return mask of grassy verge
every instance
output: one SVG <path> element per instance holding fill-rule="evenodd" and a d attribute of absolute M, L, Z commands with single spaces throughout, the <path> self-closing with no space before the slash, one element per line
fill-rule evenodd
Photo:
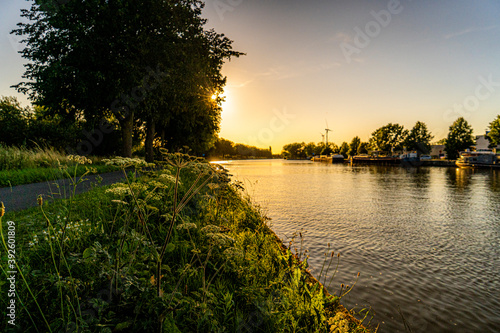
<path fill-rule="evenodd" d="M 168 155 L 162 170 L 144 171 L 141 178 L 130 178 L 124 183 L 105 188 L 96 188 L 85 194 L 46 205 L 0 217 L 2 233 L 0 251 L 0 331 L 46 332 L 368 332 L 340 306 L 339 297 L 327 295 L 320 284 L 307 273 L 307 259 L 300 261 L 278 241 L 266 224 L 266 220 L 229 180 L 225 171 L 181 154 Z M 16 259 L 16 297 L 10 298 L 9 293 L 9 254 Z M 15 328 L 9 325 L 8 306 L 11 299 L 16 299 Z M 124 167 L 142 162 L 122 159 L 115 162 Z M 9 253 L 11 239 L 15 239 L 15 254 Z"/>
<path fill-rule="evenodd" d="M 66 167 L 63 169 L 51 167 L 30 168 L 11 170 L 4 170 L 0 171 L 0 188 L 3 187 L 15 186 L 20 185 L 66 178 L 68 175 Z M 92 166 L 92 173 L 101 173 L 115 171 L 119 170 L 116 166 L 112 166 L 103 164 Z M 87 172 L 87 168 L 83 165 L 71 165 L 67 167 L 71 170 L 71 176 L 80 176 Z"/>
<path fill-rule="evenodd" d="M 4 147 L 0 145 L 0 170 L 11 170 L 33 168 L 56 167 L 59 165 L 65 165 L 72 162 L 68 156 L 52 148 L 40 148 L 30 149 L 14 147 Z"/>

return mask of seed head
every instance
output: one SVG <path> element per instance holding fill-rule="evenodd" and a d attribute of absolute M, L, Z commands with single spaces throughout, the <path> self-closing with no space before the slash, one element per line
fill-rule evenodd
<path fill-rule="evenodd" d="M 2 201 L 0 204 L 0 217 L 3 217 L 5 213 L 5 207 Z"/>
<path fill-rule="evenodd" d="M 38 205 L 41 206 L 43 205 L 43 199 L 42 195 L 39 195 L 37 199 Z"/>

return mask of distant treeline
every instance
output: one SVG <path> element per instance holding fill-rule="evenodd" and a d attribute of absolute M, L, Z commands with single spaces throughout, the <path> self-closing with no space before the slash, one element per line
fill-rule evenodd
<path fill-rule="evenodd" d="M 222 138 L 218 138 L 213 148 L 209 151 L 208 156 L 210 158 L 238 159 L 257 158 L 273 158 L 271 147 L 268 149 L 264 149 L 233 142 Z"/>
<path fill-rule="evenodd" d="M 425 154 L 429 154 L 431 150 L 431 141 L 434 138 L 428 129 L 425 123 L 418 121 L 411 130 L 407 130 L 402 125 L 390 123 L 375 130 L 371 135 L 369 142 L 362 142 L 358 136 L 355 136 L 350 143 L 344 142 L 339 146 L 334 143 L 325 144 L 324 142 L 316 144 L 312 142 L 308 144 L 304 143 L 291 143 L 284 146 L 282 153 L 283 157 L 293 159 L 309 158 L 316 155 L 342 154 L 345 158 L 374 151 L 384 153 L 388 155 L 395 154 L 404 151 L 415 151 L 420 155 Z M 439 144 L 444 144 L 448 159 L 455 159 L 459 156 L 459 152 L 470 148 L 475 145 L 475 140 L 471 126 L 463 117 L 459 117 L 449 128 L 448 136 L 438 141 Z M 500 114 L 490 124 L 486 137 L 490 142 L 490 147 L 497 147 L 500 143 Z"/>

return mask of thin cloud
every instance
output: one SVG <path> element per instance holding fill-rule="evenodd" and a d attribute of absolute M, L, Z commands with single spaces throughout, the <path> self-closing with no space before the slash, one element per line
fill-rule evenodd
<path fill-rule="evenodd" d="M 312 74 L 323 71 L 330 70 L 336 68 L 341 67 L 341 63 L 337 62 L 330 63 L 326 63 L 314 65 L 297 64 L 293 66 L 278 66 L 270 68 L 267 71 L 257 74 L 256 77 L 263 77 L 269 80 L 275 81 L 293 78 L 300 77 Z"/>
<path fill-rule="evenodd" d="M 247 80 L 247 81 L 237 84 L 231 84 L 227 85 L 227 87 L 236 88 L 242 88 L 253 82 L 255 80 Z"/>
<path fill-rule="evenodd" d="M 448 34 L 443 37 L 446 39 L 448 39 L 456 37 L 470 33 L 475 32 L 486 31 L 491 30 L 497 28 L 497 26 L 488 26 L 490 27 L 471 28 L 466 29 L 458 32 Z"/>

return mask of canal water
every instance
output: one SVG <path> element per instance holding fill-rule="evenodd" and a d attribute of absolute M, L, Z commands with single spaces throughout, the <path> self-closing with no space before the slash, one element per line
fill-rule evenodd
<path fill-rule="evenodd" d="M 270 160 L 222 162 L 236 180 L 243 182 L 247 192 L 270 218 L 272 229 L 287 243 L 295 232 L 302 232 L 302 246 L 309 251 L 311 271 L 318 278 L 327 250 L 341 254 L 338 270 L 328 290 L 333 294 L 339 294 L 341 283 L 352 285 L 360 271 L 360 278 L 352 291 L 342 298 L 342 303 L 348 308 L 358 311 L 371 308 L 372 323 L 380 324 L 379 332 L 405 332 L 405 321 L 413 332 L 500 332 L 500 171 L 429 167 L 412 167 L 352 166 L 300 161 Z M 335 261 L 326 279 L 328 285 Z M 295 243 L 300 247 L 300 236 Z"/>

